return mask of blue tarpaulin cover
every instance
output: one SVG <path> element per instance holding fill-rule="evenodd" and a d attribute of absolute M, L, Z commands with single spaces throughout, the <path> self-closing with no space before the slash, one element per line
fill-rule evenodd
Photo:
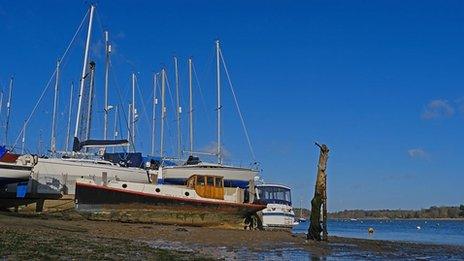
<path fill-rule="evenodd" d="M 17 184 L 16 193 L 16 197 L 19 198 L 23 198 L 25 197 L 27 192 L 28 184 L 27 182 L 21 182 Z"/>
<path fill-rule="evenodd" d="M 6 154 L 8 150 L 7 150 L 5 146 L 0 146 L 0 159 Z"/>

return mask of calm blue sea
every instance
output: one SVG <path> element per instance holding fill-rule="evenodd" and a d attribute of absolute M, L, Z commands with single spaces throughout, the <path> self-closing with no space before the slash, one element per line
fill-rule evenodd
<path fill-rule="evenodd" d="M 335 236 L 382 240 L 389 240 L 428 243 L 439 244 L 460 245 L 464 246 L 464 220 L 328 220 L 328 227 L 329 235 Z M 296 226 L 292 231 L 294 233 L 306 233 L 310 222 L 304 222 Z M 371 227 L 376 231 L 369 235 L 367 229 Z"/>
<path fill-rule="evenodd" d="M 454 245 L 458 247 L 442 247 L 421 249 L 404 247 L 404 249 L 384 252 L 360 248 L 355 245 L 328 242 L 333 246 L 333 252 L 321 255 L 311 252 L 304 248 L 282 243 L 282 247 L 264 251 L 258 250 L 251 250 L 245 247 L 237 249 L 231 249 L 227 247 L 211 247 L 211 250 L 206 247 L 204 252 L 216 253 L 218 259 L 233 260 L 321 260 L 329 261 L 334 260 L 439 260 L 464 260 L 464 221 L 438 220 L 329 220 L 328 225 L 329 235 L 335 236 L 379 240 L 387 240 L 446 245 Z M 161 239 L 148 242 L 152 247 L 170 250 L 195 251 L 199 246 L 189 246 L 183 243 L 166 242 Z M 292 233 L 307 233 L 309 222 L 304 222 L 293 228 Z M 376 231 L 369 236 L 368 231 L 371 226 Z M 454 250 L 449 252 L 449 248 Z"/>

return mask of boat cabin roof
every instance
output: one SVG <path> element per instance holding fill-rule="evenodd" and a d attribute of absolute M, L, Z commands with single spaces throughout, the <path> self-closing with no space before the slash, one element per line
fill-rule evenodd
<path fill-rule="evenodd" d="M 255 186 L 259 188 L 271 187 L 275 187 L 282 188 L 286 189 L 291 190 L 291 188 L 285 185 L 272 183 L 268 183 L 270 184 L 260 184 Z"/>
<path fill-rule="evenodd" d="M 192 175 L 188 178 L 190 179 L 194 177 L 210 177 L 219 178 L 223 178 L 223 176 L 213 175 L 207 175 L 195 174 L 193 175 Z"/>

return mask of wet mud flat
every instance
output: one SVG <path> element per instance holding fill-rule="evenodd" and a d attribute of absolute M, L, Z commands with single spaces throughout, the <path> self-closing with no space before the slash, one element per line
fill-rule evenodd
<path fill-rule="evenodd" d="M 159 260 L 188 259 L 192 260 L 211 259 L 277 259 L 281 260 L 310 259 L 325 259 L 329 260 L 348 259 L 412 259 L 436 260 L 441 259 L 464 259 L 464 246 L 437 245 L 331 237 L 328 243 L 307 241 L 303 235 L 293 235 L 288 231 L 252 231 L 197 227 L 100 221 L 89 221 L 71 210 L 58 213 L 43 214 L 0 213 L 0 259 L 122 259 L 139 260 L 152 259 Z"/>

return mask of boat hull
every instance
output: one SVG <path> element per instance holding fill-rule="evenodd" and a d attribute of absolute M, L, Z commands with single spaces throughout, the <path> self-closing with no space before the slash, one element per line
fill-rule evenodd
<path fill-rule="evenodd" d="M 242 203 L 214 202 L 205 200 L 189 199 L 135 192 L 98 185 L 82 183 L 77 182 L 76 185 L 76 192 L 75 197 L 77 210 L 85 214 L 89 219 L 121 221 L 126 222 L 158 223 L 163 224 L 172 224 L 194 226 L 222 227 L 231 228 L 243 228 L 245 218 L 251 218 L 258 211 L 266 207 L 264 205 L 248 204 Z"/>
<path fill-rule="evenodd" d="M 91 162 L 84 162 L 52 158 L 46 159 L 40 158 L 34 168 L 34 178 L 38 180 L 41 183 L 47 185 L 56 190 L 60 191 L 64 194 L 74 194 L 76 180 L 80 178 L 88 178 L 101 183 L 103 178 L 103 173 L 106 173 L 108 179 L 112 179 L 136 182 L 149 182 L 149 176 L 145 170 L 136 168 L 126 168 L 113 165 L 96 164 Z"/>
<path fill-rule="evenodd" d="M 295 216 L 293 213 L 275 212 L 263 212 L 262 215 L 263 223 L 263 227 L 271 229 L 273 228 L 276 229 L 292 229 L 295 223 Z"/>
<path fill-rule="evenodd" d="M 16 183 L 24 181 L 28 181 L 31 174 L 32 167 L 30 166 L 22 166 L 10 164 L 0 164 L 0 186 L 4 186 L 9 184 Z"/>

